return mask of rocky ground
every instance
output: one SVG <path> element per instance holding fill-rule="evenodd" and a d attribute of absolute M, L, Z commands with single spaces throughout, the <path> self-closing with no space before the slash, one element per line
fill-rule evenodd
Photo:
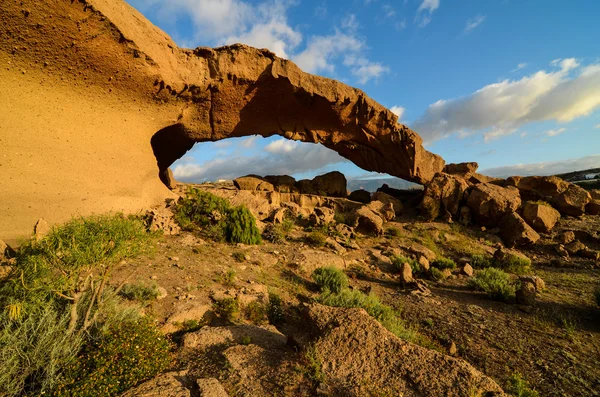
<path fill-rule="evenodd" d="M 361 233 L 335 221 L 328 207 L 361 213 L 362 204 L 344 199 L 297 194 L 302 205 L 285 204 L 273 191 L 262 192 L 208 184 L 199 187 L 237 203 L 246 203 L 255 213 L 263 230 L 278 222 L 273 206 L 299 212 L 284 240 L 274 243 L 267 241 L 260 245 L 234 245 L 212 241 L 202 232 L 175 232 L 157 242 L 155 254 L 123 263 L 114 275 L 112 283 L 137 282 L 160 285 L 161 299 L 148 303 L 146 310 L 159 318 L 163 331 L 171 334 L 179 346 L 177 372 L 152 380 L 131 395 L 156 395 L 157 382 L 173 387 L 189 382 L 179 395 L 399 395 L 493 395 L 499 395 L 515 374 L 519 374 L 542 396 L 600 396 L 600 322 L 593 294 L 600 282 L 600 262 L 591 254 L 600 250 L 600 217 L 596 215 L 561 216 L 547 233 L 541 232 L 536 243 L 519 246 L 520 252 L 533 260 L 527 275 L 537 275 L 532 300 L 495 301 L 469 287 L 469 280 L 481 271 L 473 261 L 473 257 L 492 256 L 503 246 L 501 229 L 426 220 L 409 204 L 384 223 L 357 223 L 367 229 Z M 350 276 L 350 288 L 377 296 L 384 303 L 395 309 L 425 349 L 396 338 L 360 309 L 332 309 L 314 303 L 319 294 L 310 274 L 321 266 L 335 266 Z M 434 281 L 430 273 L 409 274 L 392 262 L 398 255 L 433 264 L 437 258 L 451 258 L 459 265 Z M 271 325 L 263 313 L 252 313 L 253 301 L 267 305 L 273 293 L 282 298 L 281 320 Z M 224 319 L 217 302 L 233 297 L 241 307 L 239 315 Z M 316 230 L 324 231 L 328 240 L 315 243 L 310 236 Z"/>

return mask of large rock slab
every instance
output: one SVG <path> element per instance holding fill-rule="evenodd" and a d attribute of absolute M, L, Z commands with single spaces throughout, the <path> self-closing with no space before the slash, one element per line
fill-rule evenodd
<path fill-rule="evenodd" d="M 366 170 L 385 173 L 421 184 L 429 182 L 445 166 L 442 158 L 425 150 L 418 134 L 398 122 L 397 116 L 359 90 L 337 81 L 305 73 L 291 61 L 277 57 L 270 51 L 237 44 L 218 48 L 181 49 L 168 36 L 123 0 L 93 0 L 70 1 L 40 0 L 23 5 L 17 1 L 0 1 L 0 80 L 0 107 L 3 111 L 2 128 L 3 170 L 0 174 L 0 185 L 12 187 L 0 191 L 3 212 L 11 216 L 0 217 L 0 238 L 7 239 L 27 235 L 36 218 L 43 217 L 51 224 L 66 220 L 73 216 L 112 211 L 135 212 L 173 196 L 159 177 L 196 142 L 216 141 L 232 137 L 279 135 L 288 139 L 322 144 Z M 37 117 L 30 117 L 33 108 Z"/>
<path fill-rule="evenodd" d="M 506 246 L 510 247 L 528 245 L 536 243 L 540 238 L 539 234 L 530 226 L 525 221 L 521 216 L 515 212 L 506 215 L 499 224 L 500 232 L 502 239 Z"/>
<path fill-rule="evenodd" d="M 311 341 L 321 362 L 325 380 L 320 386 L 321 390 L 336 390 L 332 395 L 363 396 L 376 394 L 412 397 L 422 397 L 488 395 L 505 396 L 501 388 L 491 379 L 480 372 L 465 361 L 447 356 L 435 351 L 418 346 L 400 339 L 386 329 L 362 309 L 349 309 L 335 308 L 314 304 L 307 308 L 305 315 L 307 326 L 314 328 L 315 339 Z"/>
<path fill-rule="evenodd" d="M 536 231 L 544 233 L 549 233 L 554 227 L 560 218 L 560 213 L 552 207 L 550 205 L 531 202 L 526 202 L 523 206 L 522 216 L 524 220 L 536 230 Z"/>
<path fill-rule="evenodd" d="M 482 183 L 474 186 L 467 200 L 467 205 L 471 210 L 473 218 L 480 224 L 487 226 L 496 226 L 502 219 L 506 215 L 515 212 L 521 205 L 521 199 L 518 190 L 513 187 L 506 188 L 488 183 Z"/>

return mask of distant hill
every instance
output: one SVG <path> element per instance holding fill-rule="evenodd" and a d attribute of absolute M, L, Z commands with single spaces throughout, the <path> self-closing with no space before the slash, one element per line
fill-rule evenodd
<path fill-rule="evenodd" d="M 347 190 L 352 191 L 362 189 L 371 192 L 375 192 L 380 187 L 385 184 L 392 188 L 404 190 L 411 189 L 419 189 L 423 187 L 418 184 L 413 183 L 403 180 L 399 178 L 389 177 L 390 178 L 372 179 L 349 179 L 347 183 Z"/>
<path fill-rule="evenodd" d="M 570 182 L 582 181 L 594 179 L 600 179 L 600 168 L 589 169 L 561 174 L 557 174 L 556 176 Z"/>

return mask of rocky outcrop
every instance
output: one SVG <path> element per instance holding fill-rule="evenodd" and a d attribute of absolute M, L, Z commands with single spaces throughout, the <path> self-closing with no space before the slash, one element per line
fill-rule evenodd
<path fill-rule="evenodd" d="M 321 196 L 340 197 L 347 197 L 347 191 L 346 187 L 347 183 L 345 176 L 341 173 L 337 171 L 333 171 L 326 174 L 317 176 L 311 180 L 301 180 L 296 183 L 296 187 L 301 194 L 312 194 Z"/>
<path fill-rule="evenodd" d="M 552 204 L 562 213 L 573 216 L 580 216 L 584 214 L 587 206 L 591 199 L 589 192 L 582 188 L 574 184 L 569 183 L 569 184 L 566 190 L 552 199 Z"/>
<path fill-rule="evenodd" d="M 286 175 L 266 175 L 263 179 L 270 183 L 274 186 L 275 191 L 283 193 L 290 193 L 297 192 L 297 188 L 295 187 L 296 181 L 293 177 Z"/>
<path fill-rule="evenodd" d="M 354 201 L 363 203 L 368 204 L 371 200 L 371 193 L 365 190 L 361 189 L 360 190 L 356 190 L 350 193 L 350 194 L 347 199 Z"/>
<path fill-rule="evenodd" d="M 591 196 L 591 201 L 587 204 L 585 210 L 587 214 L 594 215 L 600 215 L 600 190 L 593 190 L 589 192 Z"/>
<path fill-rule="evenodd" d="M 505 216 L 498 225 L 502 239 L 506 246 L 510 247 L 528 245 L 536 243 L 540 238 L 539 234 L 524 221 L 522 217 L 515 212 L 511 212 Z"/>
<path fill-rule="evenodd" d="M 464 178 L 468 180 L 472 174 L 473 175 L 477 170 L 478 168 L 478 163 L 474 162 L 466 162 L 464 163 L 452 163 L 448 164 L 444 167 L 443 172 L 447 174 L 462 176 Z"/>
<path fill-rule="evenodd" d="M 313 333 L 316 337 L 311 341 L 322 365 L 325 380 L 319 387 L 327 395 L 364 396 L 376 394 L 387 395 L 400 395 L 408 397 L 425 396 L 429 397 L 442 396 L 492 395 L 500 397 L 505 395 L 496 383 L 463 360 L 450 357 L 429 349 L 424 348 L 402 340 L 391 333 L 363 310 L 335 308 L 315 304 L 307 308 L 305 313 L 306 325 L 314 329 Z"/>
<path fill-rule="evenodd" d="M 467 199 L 467 205 L 470 209 L 473 217 L 479 224 L 487 226 L 495 226 L 508 214 L 515 212 L 521 206 L 521 200 L 519 192 L 516 188 L 506 188 L 488 183 L 482 183 L 474 186 Z"/>
<path fill-rule="evenodd" d="M 560 218 L 560 213 L 549 205 L 530 202 L 526 202 L 523 206 L 522 216 L 524 220 L 538 232 L 549 233 L 554 227 Z"/>
<path fill-rule="evenodd" d="M 380 191 L 373 193 L 372 197 L 372 201 L 377 201 L 381 202 L 385 204 L 391 204 L 396 215 L 400 214 L 402 212 L 403 208 L 402 202 L 398 199 L 386 193 Z"/>
<path fill-rule="evenodd" d="M 0 218 L 0 239 L 25 234 L 37 217 L 44 216 L 51 224 L 71 217 L 74 213 L 85 214 L 113 211 L 134 212 L 172 196 L 159 177 L 196 142 L 216 141 L 232 137 L 279 135 L 288 139 L 322 144 L 366 170 L 385 173 L 418 183 L 425 184 L 444 167 L 444 159 L 425 150 L 418 134 L 398 122 L 397 116 L 362 92 L 337 81 L 305 73 L 292 62 L 278 57 L 271 52 L 239 44 L 218 48 L 183 49 L 123 0 L 95 0 L 67 1 L 41 0 L 27 3 L 27 14 L 19 2 L 7 1 L 0 2 L 0 78 L 4 82 L 0 105 L 3 110 L 3 171 L 0 175 L 0 184 L 13 187 L 0 193 L 3 209 L 15 215 Z M 35 109 L 39 120 L 31 120 L 31 109 Z M 22 147 L 28 147 L 28 156 L 22 156 Z"/>
<path fill-rule="evenodd" d="M 461 177 L 444 173 L 438 173 L 426 187 L 421 207 L 423 212 L 428 219 L 433 220 L 447 213 L 452 217 L 456 217 L 459 213 L 460 205 L 464 198 L 465 191 L 469 188 L 469 184 Z"/>
<path fill-rule="evenodd" d="M 240 190 L 263 191 L 275 191 L 274 185 L 264 180 L 261 176 L 249 175 L 248 176 L 240 177 L 233 180 L 234 186 Z"/>

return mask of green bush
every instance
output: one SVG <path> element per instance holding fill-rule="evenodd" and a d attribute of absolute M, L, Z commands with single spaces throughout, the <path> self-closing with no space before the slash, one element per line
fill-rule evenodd
<path fill-rule="evenodd" d="M 429 271 L 430 276 L 433 281 L 441 281 L 447 278 L 446 277 L 444 273 L 444 272 L 435 267 L 431 267 Z"/>
<path fill-rule="evenodd" d="M 457 265 L 454 260 L 448 258 L 442 257 L 438 258 L 432 262 L 432 266 L 440 270 L 449 269 L 451 270 L 456 268 L 458 266 Z"/>
<path fill-rule="evenodd" d="M 237 321 L 239 317 L 239 301 L 235 298 L 224 298 L 215 302 L 213 306 L 213 310 L 216 316 L 222 320 L 229 323 L 233 323 Z"/>
<path fill-rule="evenodd" d="M 324 246 L 326 241 L 327 237 L 323 232 L 319 231 L 312 231 L 306 238 L 307 243 L 315 247 L 320 247 Z"/>
<path fill-rule="evenodd" d="M 282 300 L 280 296 L 274 293 L 269 293 L 269 302 L 267 306 L 267 316 L 269 320 L 269 323 L 275 325 L 281 322 L 284 318 L 284 313 L 283 304 Z"/>
<path fill-rule="evenodd" d="M 262 242 L 261 235 L 259 229 L 257 228 L 255 218 L 247 208 L 242 205 L 231 210 L 228 215 L 226 222 L 225 231 L 227 241 L 232 243 L 253 244 L 261 244 Z"/>
<path fill-rule="evenodd" d="M 491 258 L 483 255 L 473 255 L 471 258 L 471 263 L 470 263 L 474 269 L 482 269 L 486 268 L 491 267 L 493 263 Z"/>
<path fill-rule="evenodd" d="M 246 319 L 255 324 L 258 325 L 264 324 L 267 314 L 267 307 L 263 304 L 259 302 L 255 301 L 250 303 L 243 309 L 244 316 Z"/>
<path fill-rule="evenodd" d="M 469 280 L 469 286 L 475 289 L 486 292 L 491 299 L 503 301 L 508 301 L 515 295 L 515 286 L 511 283 L 510 276 L 502 270 L 494 268 L 486 268 L 476 273 L 475 277 Z"/>
<path fill-rule="evenodd" d="M 320 291 L 330 291 L 334 293 L 338 293 L 348 286 L 348 279 L 344 272 L 334 267 L 322 267 L 314 270 L 311 276 L 313 280 L 318 284 Z"/>
<path fill-rule="evenodd" d="M 408 263 L 410 266 L 413 274 L 423 273 L 423 269 L 422 265 L 415 259 L 407 257 L 401 256 L 394 256 L 390 259 L 392 260 L 392 264 L 397 271 L 401 270 L 404 263 Z"/>
<path fill-rule="evenodd" d="M 133 300 L 145 303 L 151 301 L 156 300 L 160 294 L 158 287 L 155 282 L 149 285 L 142 283 L 136 283 L 134 284 L 125 284 L 122 288 L 119 293 L 122 297 L 129 300 Z"/>
<path fill-rule="evenodd" d="M 495 266 L 509 273 L 520 275 L 529 273 L 531 269 L 531 261 L 529 258 L 525 258 L 509 252 L 501 259 L 495 261 Z"/>
<path fill-rule="evenodd" d="M 116 396 L 135 385 L 160 373 L 171 366 L 170 343 L 148 318 L 142 318 L 136 321 L 113 326 L 100 335 L 97 341 L 90 346 L 66 369 L 64 378 L 61 382 L 55 394 L 57 396 L 85 397 L 90 396 Z"/>
<path fill-rule="evenodd" d="M 417 340 L 418 336 L 416 331 L 407 327 L 403 321 L 391 307 L 381 303 L 377 297 L 373 295 L 368 295 L 356 290 L 344 289 L 338 293 L 331 292 L 326 290 L 318 299 L 319 302 L 327 306 L 351 308 L 363 308 L 366 312 L 377 320 L 387 329 L 394 334 L 402 339 L 413 342 Z"/>
<path fill-rule="evenodd" d="M 524 380 L 520 374 L 517 373 L 512 375 L 509 379 L 508 386 L 506 391 L 511 395 L 515 397 L 539 397 L 539 393 L 530 388 L 528 382 Z"/>
<path fill-rule="evenodd" d="M 236 285 L 237 275 L 236 271 L 233 268 L 229 268 L 228 270 L 219 276 L 218 281 L 225 286 L 227 286 L 232 287 Z"/>
<path fill-rule="evenodd" d="M 295 225 L 295 223 L 293 219 L 288 217 L 285 217 L 281 224 L 281 228 L 286 235 L 290 233 L 293 229 Z"/>

